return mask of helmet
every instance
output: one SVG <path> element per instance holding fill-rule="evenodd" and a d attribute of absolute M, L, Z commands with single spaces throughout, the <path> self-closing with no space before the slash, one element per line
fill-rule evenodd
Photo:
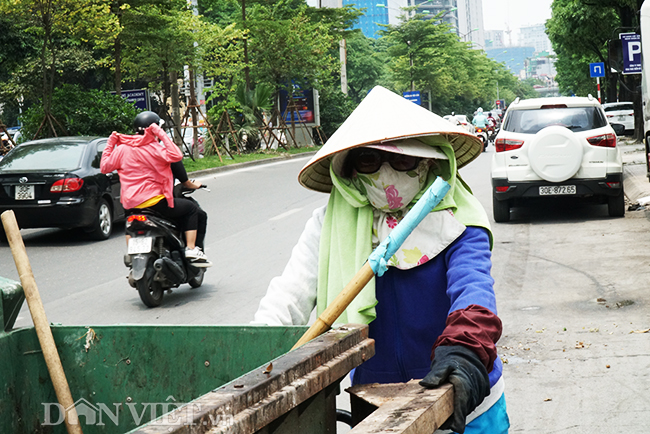
<path fill-rule="evenodd" d="M 478 113 L 482 113 L 483 111 L 482 107 L 479 107 L 477 110 Z"/>
<path fill-rule="evenodd" d="M 160 117 L 155 113 L 151 111 L 143 111 L 136 116 L 133 124 L 135 130 L 137 134 L 144 134 L 144 130 L 151 125 L 155 123 L 155 124 L 162 125 L 162 121 Z"/>

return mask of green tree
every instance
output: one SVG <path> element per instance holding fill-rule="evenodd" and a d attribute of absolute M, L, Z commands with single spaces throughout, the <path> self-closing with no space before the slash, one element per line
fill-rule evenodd
<path fill-rule="evenodd" d="M 276 96 L 281 87 L 291 89 L 292 82 L 305 87 L 319 87 L 330 81 L 339 70 L 339 61 L 332 54 L 332 48 L 336 42 L 329 32 L 329 26 L 323 23 L 310 21 L 304 8 L 293 16 L 287 18 L 281 7 L 270 7 L 256 6 L 251 13 L 251 19 L 247 21 L 250 36 L 249 53 L 252 66 L 251 73 L 254 82 L 271 84 L 275 89 Z"/>
<path fill-rule="evenodd" d="M 385 60 L 385 56 L 380 52 L 374 39 L 365 37 L 360 31 L 352 34 L 346 38 L 347 50 L 347 61 L 346 66 L 348 86 L 348 95 L 358 104 L 374 86 L 378 84 L 386 73 Z"/>
<path fill-rule="evenodd" d="M 133 105 L 119 96 L 98 90 L 85 90 L 75 85 L 65 85 L 53 91 L 51 109 L 57 116 L 69 135 L 108 136 L 113 131 L 128 133 L 132 131 L 132 122 L 138 112 Z M 42 122 L 45 106 L 41 104 L 34 104 L 25 113 L 22 119 L 23 123 L 23 135 L 30 138 L 35 136 Z"/>
<path fill-rule="evenodd" d="M 0 13 L 7 19 L 15 23 L 18 29 L 30 37 L 38 53 L 26 59 L 18 78 L 26 77 L 24 72 L 30 70 L 38 77 L 38 81 L 32 80 L 20 82 L 14 81 L 14 89 L 19 90 L 28 98 L 40 96 L 43 106 L 42 133 L 48 135 L 64 133 L 60 124 L 52 114 L 52 93 L 64 74 L 69 73 L 74 76 L 94 68 L 94 60 L 88 46 L 81 37 L 82 29 L 94 20 L 93 15 L 95 11 L 90 0 L 13 0 L 9 2 L 0 2 Z"/>

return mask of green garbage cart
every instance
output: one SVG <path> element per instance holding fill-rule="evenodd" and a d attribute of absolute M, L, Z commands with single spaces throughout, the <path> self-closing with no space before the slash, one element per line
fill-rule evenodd
<path fill-rule="evenodd" d="M 374 341 L 368 338 L 367 326 L 349 325 L 335 329 L 294 351 L 288 352 L 307 327 L 140 325 L 75 326 L 52 325 L 52 332 L 75 403 L 79 423 L 85 434 L 106 433 L 194 433 L 219 432 L 244 433 L 262 432 L 285 433 L 334 433 L 336 428 L 335 399 L 341 381 L 349 371 L 374 354 Z M 0 283 L 0 325 L 0 433 L 25 434 L 64 434 L 66 430 L 63 420 L 65 410 L 57 402 L 35 331 L 32 327 L 13 329 L 13 324 L 22 303 L 22 291 L 17 283 L 2 279 Z"/>

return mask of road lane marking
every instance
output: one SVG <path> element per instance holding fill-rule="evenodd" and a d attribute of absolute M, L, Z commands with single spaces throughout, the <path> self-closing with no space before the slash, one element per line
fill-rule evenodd
<path fill-rule="evenodd" d="M 269 219 L 269 221 L 275 221 L 280 220 L 291 215 L 301 211 L 303 209 L 301 208 L 295 208 L 290 210 L 276 216 Z"/>

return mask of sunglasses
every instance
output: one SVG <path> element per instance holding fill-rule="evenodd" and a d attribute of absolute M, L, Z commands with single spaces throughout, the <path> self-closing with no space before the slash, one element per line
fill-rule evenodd
<path fill-rule="evenodd" d="M 407 155 L 388 152 L 370 148 L 353 149 L 347 157 L 346 162 L 359 173 L 366 174 L 376 173 L 384 162 L 388 162 L 393 169 L 399 171 L 408 171 L 416 169 L 421 159 L 418 157 Z"/>

